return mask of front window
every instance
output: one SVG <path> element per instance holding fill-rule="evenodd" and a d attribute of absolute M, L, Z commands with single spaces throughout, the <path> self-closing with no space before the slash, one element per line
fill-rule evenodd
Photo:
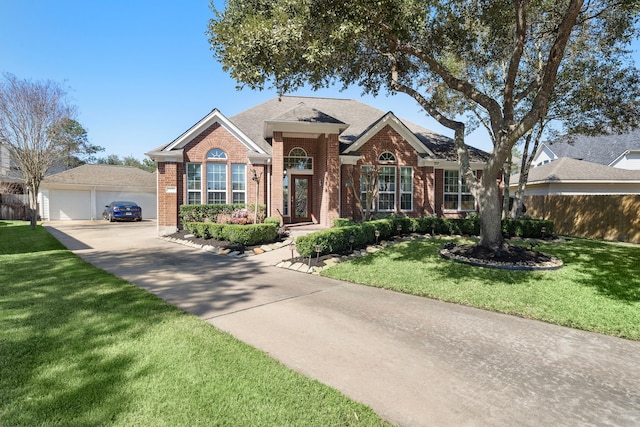
<path fill-rule="evenodd" d="M 246 204 L 246 164 L 232 164 L 232 204 Z"/>
<path fill-rule="evenodd" d="M 313 170 L 313 157 L 308 157 L 306 151 L 301 148 L 297 147 L 290 150 L 289 155 L 284 158 L 284 169 Z"/>
<path fill-rule="evenodd" d="M 227 164 L 211 163 L 213 164 L 207 164 L 207 204 L 223 204 L 227 203 L 226 193 L 227 187 Z"/>
<path fill-rule="evenodd" d="M 378 185 L 378 211 L 395 211 L 396 182 L 396 168 L 393 166 L 382 166 L 380 169 Z"/>
<path fill-rule="evenodd" d="M 444 170 L 444 209 L 448 210 L 471 211 L 475 210 L 475 200 L 468 189 L 458 170 Z"/>
<path fill-rule="evenodd" d="M 405 211 L 413 211 L 413 167 L 400 167 L 400 210 Z"/>
<path fill-rule="evenodd" d="M 194 163 L 187 163 L 187 204 L 202 204 L 202 199 L 201 195 L 202 193 L 202 184 L 201 169 L 202 165 Z"/>

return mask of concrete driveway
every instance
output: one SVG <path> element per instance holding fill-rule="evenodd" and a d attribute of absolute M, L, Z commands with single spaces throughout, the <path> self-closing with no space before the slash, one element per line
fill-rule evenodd
<path fill-rule="evenodd" d="M 264 351 L 291 368 L 331 386 L 369 406 L 391 423 L 409 426 L 598 426 L 603 425 L 640 426 L 640 343 L 565 328 L 519 318 L 270 267 L 257 257 L 234 259 L 155 239 L 155 223 L 116 224 L 97 222 L 44 224 L 63 244 L 88 261 L 154 293 L 215 326 Z"/>

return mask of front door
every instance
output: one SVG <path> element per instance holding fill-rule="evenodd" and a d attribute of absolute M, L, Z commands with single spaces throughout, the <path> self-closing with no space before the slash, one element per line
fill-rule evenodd
<path fill-rule="evenodd" d="M 293 184 L 291 194 L 292 222 L 306 222 L 311 221 L 312 202 L 311 185 L 311 176 L 293 176 L 292 178 Z"/>

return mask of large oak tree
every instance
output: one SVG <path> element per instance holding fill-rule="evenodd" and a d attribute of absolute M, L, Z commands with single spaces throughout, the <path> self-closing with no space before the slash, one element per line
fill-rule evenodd
<path fill-rule="evenodd" d="M 337 84 L 344 86 L 359 85 L 365 93 L 377 94 L 381 91 L 407 93 L 441 124 L 453 129 L 462 173 L 478 202 L 481 219 L 481 245 L 494 249 L 502 246 L 500 193 L 497 179 L 514 145 L 546 116 L 558 75 L 568 52 L 578 52 L 586 40 L 598 45 L 602 52 L 596 61 L 606 63 L 626 53 L 623 48 L 635 37 L 638 1 L 608 0 L 342 0 L 228 0 L 225 10 L 216 12 L 207 30 L 214 55 L 240 85 L 260 90 L 270 85 L 282 94 L 307 85 L 317 89 Z M 464 142 L 465 128 L 464 115 L 473 113 L 485 119 L 494 144 L 480 181 L 476 181 L 469 164 L 469 156 Z"/>

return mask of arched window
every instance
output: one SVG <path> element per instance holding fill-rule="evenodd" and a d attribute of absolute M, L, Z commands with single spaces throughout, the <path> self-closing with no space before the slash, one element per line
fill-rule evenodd
<path fill-rule="evenodd" d="M 209 159 L 227 159 L 227 154 L 222 150 L 218 148 L 214 148 L 208 152 L 206 158 Z"/>
<path fill-rule="evenodd" d="M 303 149 L 299 147 L 296 147 L 290 150 L 289 155 L 284 158 L 284 169 L 313 170 L 313 158 L 308 157 L 307 152 Z"/>
<path fill-rule="evenodd" d="M 389 152 L 383 152 L 379 157 L 379 162 L 384 163 L 394 162 L 397 160 L 396 159 L 395 155 Z"/>

